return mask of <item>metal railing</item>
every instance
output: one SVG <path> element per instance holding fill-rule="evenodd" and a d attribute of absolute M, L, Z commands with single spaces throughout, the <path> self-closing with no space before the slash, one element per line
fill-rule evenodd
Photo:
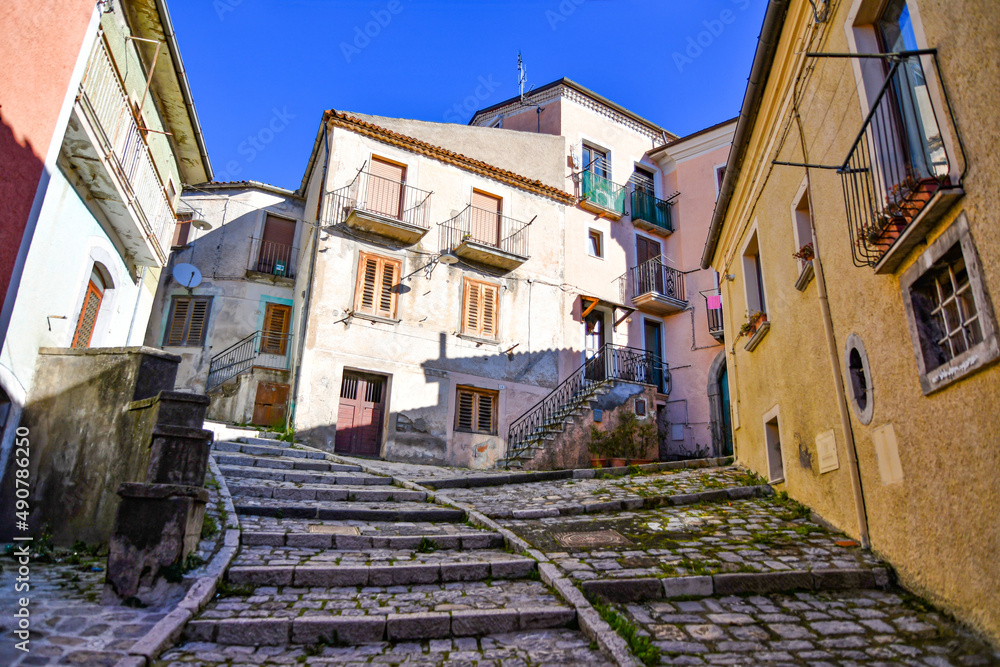
<path fill-rule="evenodd" d="M 288 370 L 291 350 L 291 333 L 276 333 L 261 331 L 256 331 L 212 357 L 206 384 L 206 391 L 220 385 L 230 379 L 248 371 L 254 367 L 258 367 L 282 370 Z"/>
<path fill-rule="evenodd" d="M 680 271 L 664 264 L 661 258 L 655 257 L 637 266 L 633 267 L 619 278 L 620 284 L 621 300 L 625 303 L 639 296 L 652 293 L 671 298 L 681 302 L 686 302 L 685 282 L 684 274 Z"/>
<path fill-rule="evenodd" d="M 399 221 L 419 228 L 428 229 L 431 192 L 418 189 L 405 183 L 386 178 L 361 170 L 351 183 L 331 193 L 333 224 L 344 222 L 353 210 L 368 212 Z"/>
<path fill-rule="evenodd" d="M 839 172 L 842 180 L 854 261 L 857 266 L 875 266 L 905 229 L 925 207 L 937 189 L 949 182 L 950 162 L 927 85 L 926 75 L 921 57 L 929 59 L 941 80 L 935 51 L 895 53 L 885 80 Z"/>
<path fill-rule="evenodd" d="M 467 241 L 496 248 L 504 252 L 526 258 L 528 257 L 528 228 L 534 220 L 525 222 L 501 215 L 497 212 L 468 205 L 454 217 L 439 224 L 441 236 L 440 241 L 442 251 L 450 250 Z"/>
<path fill-rule="evenodd" d="M 295 262 L 298 252 L 298 248 L 252 237 L 247 266 L 249 270 L 287 278 L 293 278 L 295 274 Z"/>
<path fill-rule="evenodd" d="M 723 313 L 720 300 L 719 307 L 711 307 L 709 300 L 712 297 L 719 297 L 721 292 L 717 289 L 700 292 L 706 300 L 706 308 L 708 328 L 711 335 L 717 337 L 724 333 L 724 328 Z"/>
<path fill-rule="evenodd" d="M 641 220 L 672 233 L 674 229 L 671 212 L 672 203 L 667 200 L 662 200 L 642 190 L 636 189 L 631 192 L 631 216 L 633 220 Z"/>
<path fill-rule="evenodd" d="M 581 182 L 581 194 L 582 198 L 606 209 L 618 212 L 619 214 L 624 215 L 625 187 L 614 183 L 606 178 L 590 171 L 583 171 Z"/>
<path fill-rule="evenodd" d="M 117 178 L 125 191 L 127 199 L 125 204 L 132 210 L 142 232 L 151 243 L 162 265 L 166 260 L 165 248 L 170 247 L 176 219 L 168 201 L 145 139 L 137 123 L 124 87 L 103 39 L 97 39 L 81 84 L 79 100 L 92 122 L 97 135 L 100 155 Z"/>
<path fill-rule="evenodd" d="M 511 460 L 528 450 L 537 437 L 545 432 L 544 427 L 560 417 L 567 407 L 598 385 L 612 380 L 669 387 L 669 372 L 656 355 L 637 348 L 630 348 L 609 343 L 605 345 L 564 380 L 550 393 L 511 424 L 508 431 L 506 457 L 508 467 Z"/>

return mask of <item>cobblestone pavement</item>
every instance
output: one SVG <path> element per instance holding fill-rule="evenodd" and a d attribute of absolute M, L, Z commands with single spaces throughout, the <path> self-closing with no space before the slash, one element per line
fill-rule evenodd
<path fill-rule="evenodd" d="M 761 480 L 745 473 L 741 468 L 730 466 L 725 468 L 703 469 L 686 469 L 649 474 L 587 479 L 570 479 L 480 488 L 444 489 L 438 493 L 456 501 L 471 504 L 488 516 L 495 518 L 537 518 L 542 515 L 581 514 L 610 501 L 643 500 L 764 484 Z"/>
<path fill-rule="evenodd" d="M 43 559 L 36 558 L 30 565 L 30 589 L 25 592 L 14 591 L 17 562 L 8 558 L 0 558 L 0 609 L 4 610 L 0 625 L 3 642 L 0 646 L 0 666 L 21 667 L 32 665 L 76 665 L 82 667 L 111 666 L 127 655 L 128 650 L 171 610 L 177 599 L 166 601 L 162 606 L 138 609 L 119 605 L 101 605 L 105 577 L 106 553 L 99 555 L 83 549 L 58 549 Z M 16 621 L 12 615 L 19 597 L 28 597 L 30 601 L 30 653 L 16 650 L 13 632 Z M 224 527 L 229 519 L 225 514 L 210 472 L 207 486 L 210 494 L 206 512 L 210 526 Z M 221 531 L 206 530 L 206 539 L 201 540 L 195 556 L 207 562 L 222 545 Z M 196 570 L 189 573 L 189 577 L 198 576 Z M 50 559 L 59 562 L 42 562 Z"/>
<path fill-rule="evenodd" d="M 547 630 L 535 632 L 500 634 L 478 638 L 470 637 L 390 644 L 383 642 L 348 647 L 310 646 L 296 648 L 225 646 L 212 643 L 192 642 L 182 648 L 169 651 L 163 655 L 159 665 L 170 667 L 266 665 L 284 665 L 306 663 L 310 665 L 333 665 L 354 667 L 362 665 L 395 665 L 505 667 L 538 667 L 564 665 L 583 667 L 603 667 L 611 664 L 575 630 Z"/>
<path fill-rule="evenodd" d="M 618 607 L 645 632 L 662 652 L 662 663 L 682 665 L 776 663 L 802 665 L 930 665 L 934 666 L 993 665 L 1000 663 L 1000 653 L 908 595 L 880 591 L 851 591 L 843 592 L 817 592 L 647 603 Z"/>

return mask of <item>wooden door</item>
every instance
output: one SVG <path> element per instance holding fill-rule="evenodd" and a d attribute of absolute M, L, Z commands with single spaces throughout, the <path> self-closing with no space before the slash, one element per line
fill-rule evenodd
<path fill-rule="evenodd" d="M 103 288 L 92 278 L 89 282 L 71 348 L 88 348 L 90 343 L 103 296 Z"/>
<path fill-rule="evenodd" d="M 637 261 L 638 269 L 636 294 L 645 294 L 650 292 L 663 293 L 664 289 L 663 271 L 659 261 L 649 261 L 660 258 L 661 252 L 661 243 L 637 235 L 636 239 L 637 249 Z"/>
<path fill-rule="evenodd" d="M 283 426 L 285 422 L 289 388 L 289 384 L 261 382 L 257 385 L 256 396 L 252 424 L 271 427 L 278 426 Z"/>
<path fill-rule="evenodd" d="M 406 166 L 378 158 L 373 157 L 370 165 L 366 197 L 366 210 L 396 219 L 402 219 L 404 185 L 406 172 Z"/>
<path fill-rule="evenodd" d="M 379 376 L 345 371 L 343 378 L 339 405 L 335 449 L 339 453 L 364 456 L 378 456 L 380 452 L 381 440 L 382 417 L 384 413 L 386 378 Z"/>
<path fill-rule="evenodd" d="M 664 391 L 665 387 L 663 382 L 664 376 L 662 368 L 663 364 L 662 359 L 662 325 L 658 322 L 648 320 L 644 320 L 644 347 L 652 362 L 649 369 L 651 373 L 650 381 L 657 387 L 658 391 Z"/>
<path fill-rule="evenodd" d="M 585 317 L 585 357 L 588 361 L 596 358 L 603 348 L 605 343 L 605 333 L 604 328 L 605 312 L 595 309 Z M 585 372 L 585 377 L 589 380 L 599 381 L 607 378 L 606 369 L 607 359 L 598 359 L 589 365 Z"/>
<path fill-rule="evenodd" d="M 291 316 L 291 306 L 269 303 L 266 308 L 261 339 L 260 352 L 264 354 L 270 354 L 283 356 L 287 353 L 288 333 Z"/>
<path fill-rule="evenodd" d="M 501 230 L 502 198 L 473 189 L 472 199 L 471 222 L 470 234 L 473 240 L 491 246 L 500 247 L 501 237 Z"/>
<path fill-rule="evenodd" d="M 292 257 L 292 248 L 295 232 L 296 221 L 266 215 L 258 256 L 257 271 L 290 277 L 289 269 Z"/>

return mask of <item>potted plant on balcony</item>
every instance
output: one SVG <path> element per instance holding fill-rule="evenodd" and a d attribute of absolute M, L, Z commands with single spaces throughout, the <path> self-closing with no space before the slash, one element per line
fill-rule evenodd
<path fill-rule="evenodd" d="M 747 314 L 747 319 L 741 326 L 738 332 L 738 337 L 754 334 L 762 323 L 766 321 L 766 314 L 759 311 L 749 311 Z"/>
<path fill-rule="evenodd" d="M 792 254 L 793 257 L 800 260 L 804 263 L 811 261 L 815 256 L 813 243 L 809 242 L 804 245 L 796 252 Z"/>

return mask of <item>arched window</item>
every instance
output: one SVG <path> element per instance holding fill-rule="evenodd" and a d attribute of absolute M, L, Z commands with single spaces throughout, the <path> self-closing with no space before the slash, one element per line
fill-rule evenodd
<path fill-rule="evenodd" d="M 95 263 L 92 271 L 82 305 L 72 344 L 72 348 L 89 348 L 91 340 L 106 287 L 106 283 Z"/>

